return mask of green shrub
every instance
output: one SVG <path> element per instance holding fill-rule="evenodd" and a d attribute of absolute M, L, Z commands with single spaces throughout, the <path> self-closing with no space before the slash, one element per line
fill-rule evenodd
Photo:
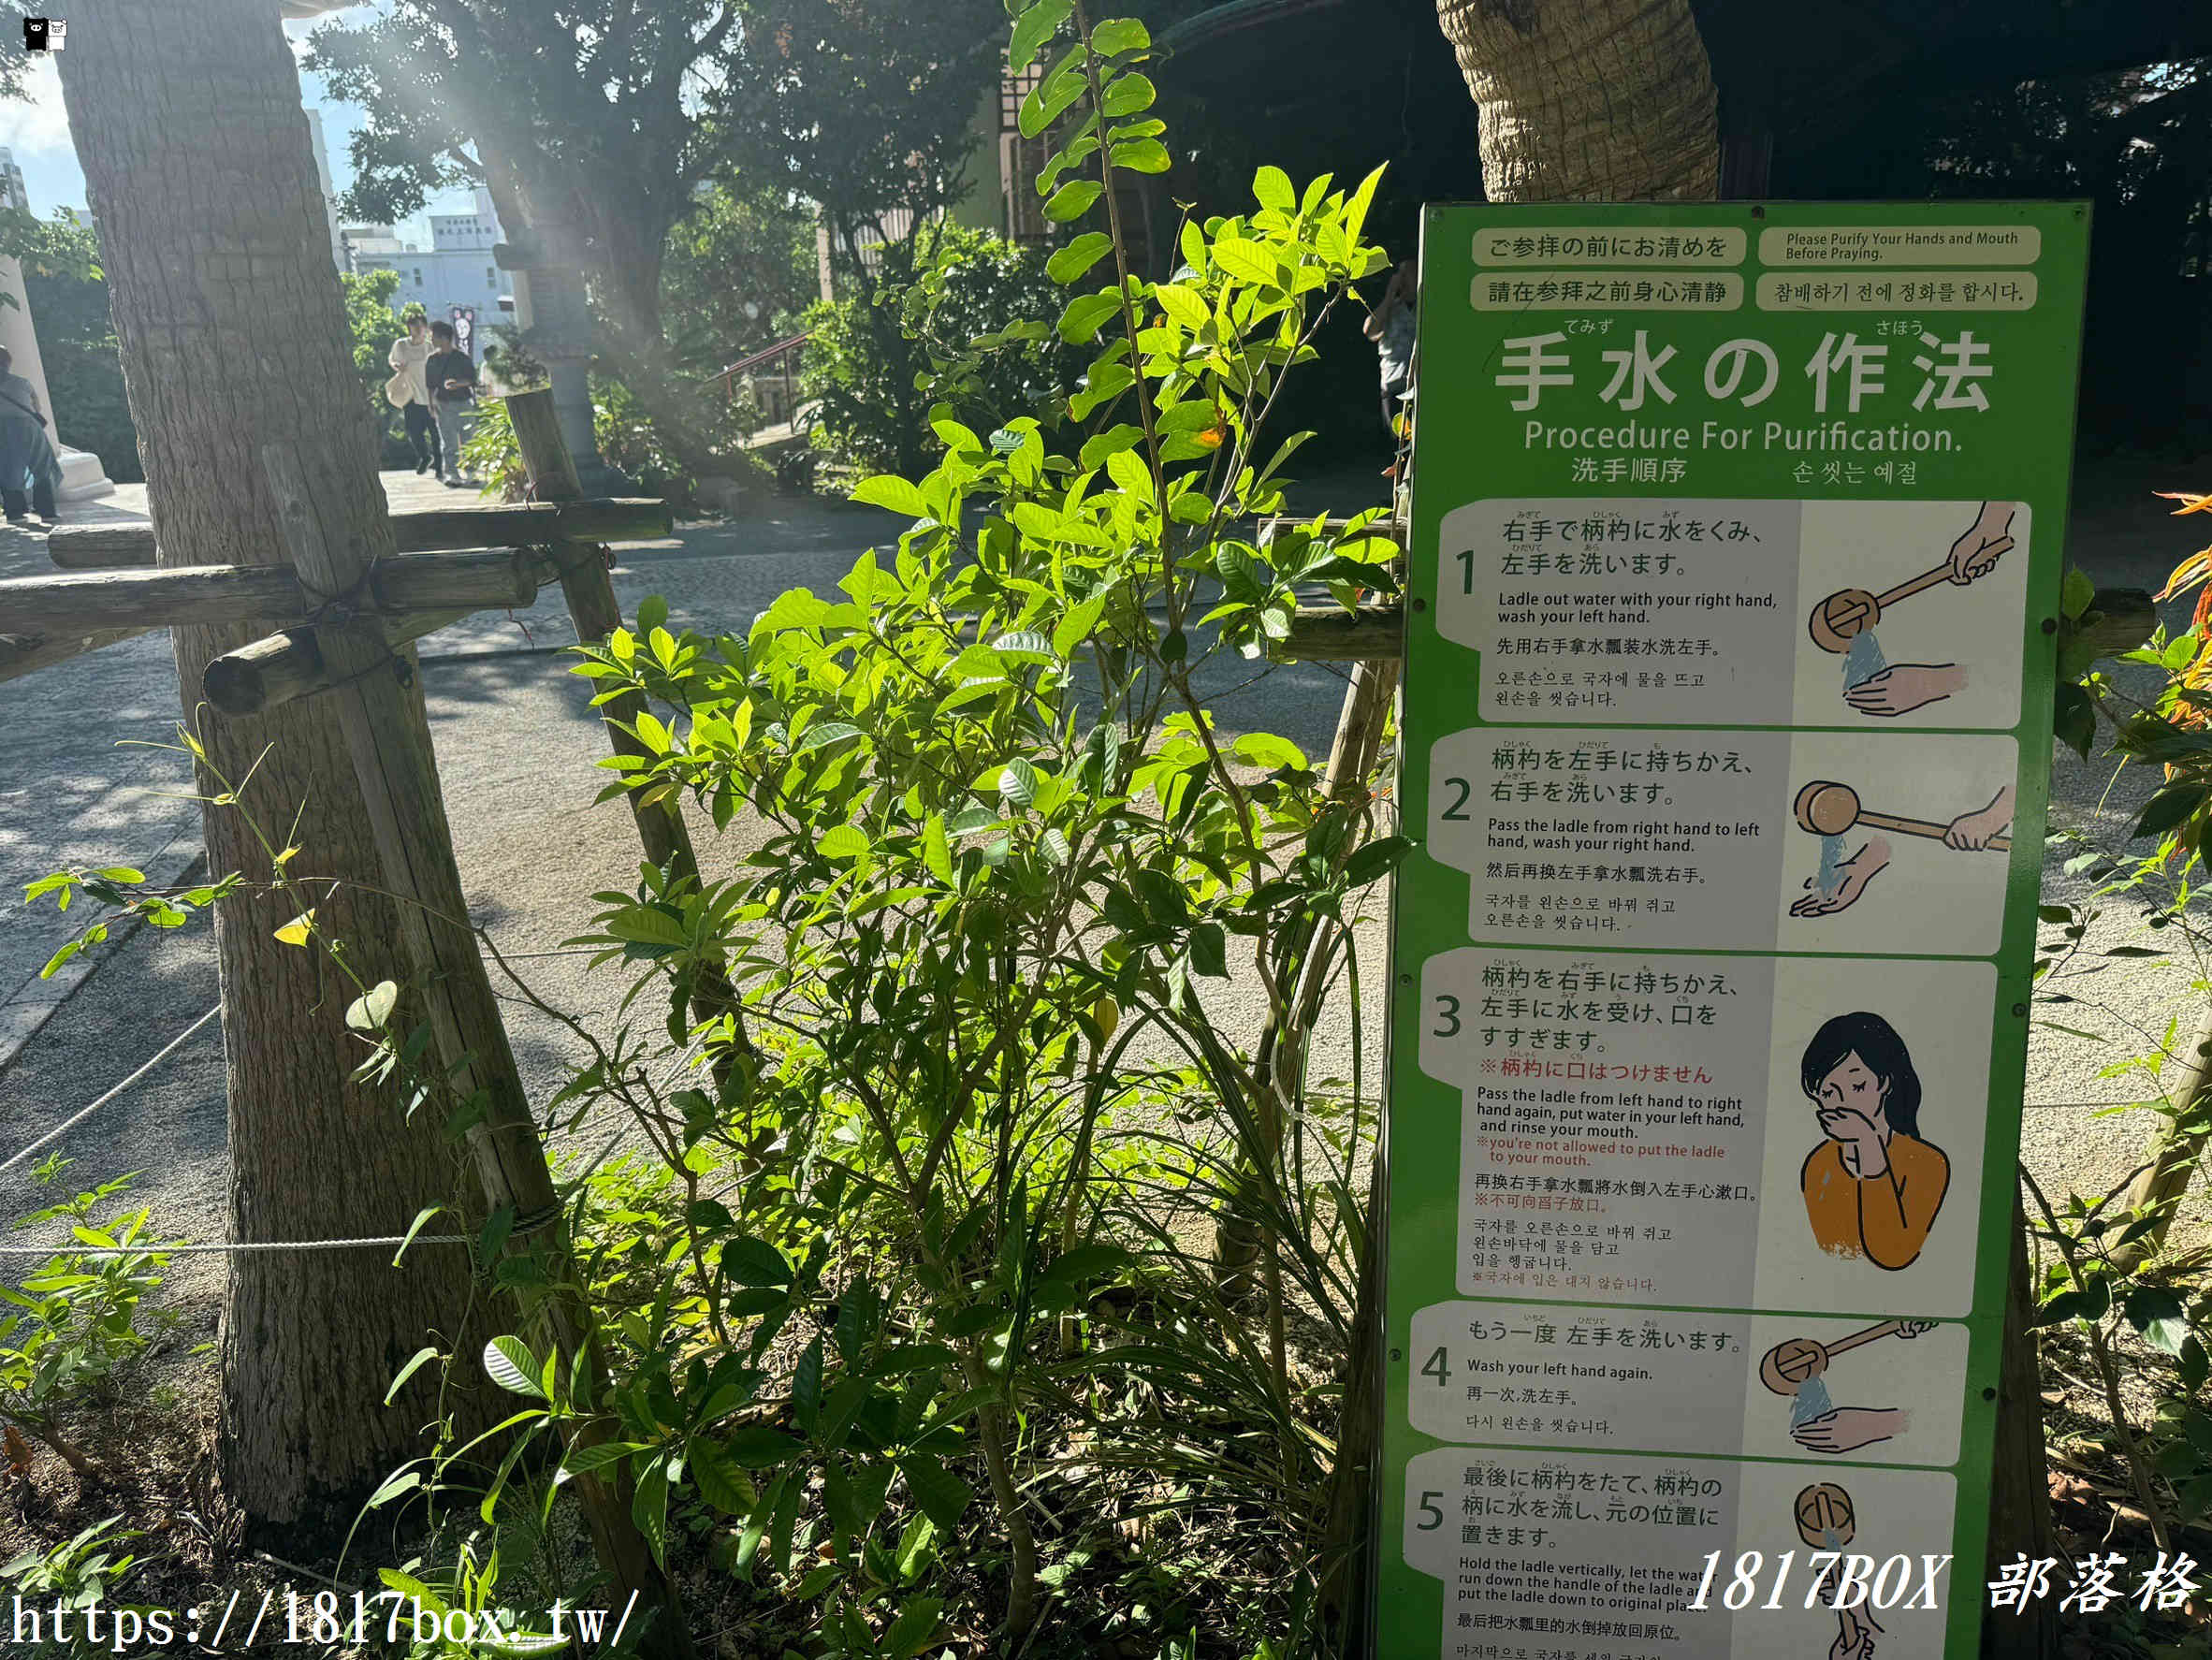
<path fill-rule="evenodd" d="M 595 442 L 604 461 L 631 479 L 642 492 L 681 504 L 691 502 L 697 482 L 662 441 L 645 409 L 626 385 L 610 377 L 592 377 Z M 475 427 L 460 452 L 464 472 L 481 481 L 485 497 L 496 500 L 521 500 L 529 480 L 502 400 L 488 397 L 478 401 Z M 716 410 L 724 419 L 709 435 L 728 460 L 727 473 L 741 476 L 759 468 L 742 454 L 738 412 Z"/>
<path fill-rule="evenodd" d="M 931 429 L 931 407 L 950 403 L 954 419 L 989 428 L 1019 415 L 1048 414 L 1053 393 L 1079 374 L 1083 356 L 1041 327 L 1060 304 L 1058 290 L 1046 270 L 1048 250 L 1023 246 L 984 231 L 946 224 L 920 227 L 911 242 L 887 246 L 874 293 L 815 304 L 801 323 L 809 331 L 801 397 L 817 402 L 813 444 L 837 463 L 856 471 L 924 471 L 938 449 Z M 1038 329 L 1008 337 L 1010 328 L 1035 323 Z"/>
<path fill-rule="evenodd" d="M 120 1367 L 141 1352 L 149 1340 L 138 1326 L 141 1299 L 160 1285 L 167 1260 L 149 1233 L 150 1213 L 143 1209 L 98 1224 L 95 1213 L 130 1188 L 136 1172 L 25 1217 L 21 1227 L 65 1218 L 83 1246 L 131 1254 L 90 1255 L 62 1249 L 16 1287 L 0 1285 L 0 1301 L 8 1306 L 0 1322 L 0 1420 L 30 1434 L 62 1457 L 80 1477 L 94 1472 L 93 1462 L 63 1435 L 59 1416 L 69 1405 L 109 1383 Z M 39 1179 L 51 1180 L 65 1160 L 39 1167 Z"/>
<path fill-rule="evenodd" d="M 14 213 L 0 239 L 0 252 L 16 253 L 21 259 L 26 296 L 36 326 L 58 439 L 98 456 L 109 477 L 119 484 L 143 480 L 135 430 L 126 402 L 119 354 L 95 232 L 60 214 L 46 222 Z"/>

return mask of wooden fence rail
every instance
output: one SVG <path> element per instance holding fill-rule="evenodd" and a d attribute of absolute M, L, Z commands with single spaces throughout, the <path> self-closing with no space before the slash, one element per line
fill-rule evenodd
<path fill-rule="evenodd" d="M 561 541 L 598 543 L 655 539 L 669 534 L 674 523 L 667 504 L 657 499 L 604 498 L 517 504 L 400 510 L 390 514 L 399 553 L 410 553 L 534 546 Z M 63 569 L 152 568 L 158 563 L 152 524 L 62 526 L 50 532 L 47 550 L 54 565 Z"/>
<path fill-rule="evenodd" d="M 314 615 L 325 604 L 291 566 L 185 566 L 153 571 L 95 571 L 0 581 L 0 633 L 16 636 L 266 620 L 295 624 Z M 402 555 L 378 562 L 351 601 L 354 609 L 386 612 L 507 608 L 534 603 L 540 559 L 523 548 L 494 548 L 473 552 Z"/>

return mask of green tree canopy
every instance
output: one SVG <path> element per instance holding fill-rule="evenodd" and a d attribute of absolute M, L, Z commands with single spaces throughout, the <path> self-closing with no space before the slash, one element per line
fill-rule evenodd
<path fill-rule="evenodd" d="M 706 97 L 719 146 L 740 176 L 782 188 L 822 207 L 842 255 L 855 260 L 862 230 L 897 240 L 896 212 L 916 220 L 958 201 L 974 183 L 971 168 L 984 99 L 998 85 L 1004 60 L 1004 15 L 999 0 L 935 0 L 924 7 L 875 0 L 746 0 L 744 25 L 725 55 L 720 80 Z"/>

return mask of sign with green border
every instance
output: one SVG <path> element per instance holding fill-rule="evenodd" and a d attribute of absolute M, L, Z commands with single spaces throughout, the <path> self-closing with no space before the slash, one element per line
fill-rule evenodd
<path fill-rule="evenodd" d="M 1403 749 L 1405 823 L 1420 845 L 1401 874 L 1393 932 L 1385 1450 L 1377 1626 L 1388 1660 L 1699 1660 L 1793 1655 L 1919 1660 L 1977 1653 L 1993 1428 L 2024 1073 L 2088 220 L 2081 204 L 1985 202 L 1434 206 L 1423 223 Z"/>

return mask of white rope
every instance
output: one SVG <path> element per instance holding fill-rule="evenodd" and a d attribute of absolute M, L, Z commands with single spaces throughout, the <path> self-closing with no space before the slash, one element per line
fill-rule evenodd
<path fill-rule="evenodd" d="M 165 1058 L 221 1012 L 219 1004 L 208 1011 L 141 1066 L 54 1129 L 24 1148 L 0 1164 L 0 1172 L 6 1172 L 59 1138 L 101 1107 L 122 1094 L 150 1072 Z"/>
<path fill-rule="evenodd" d="M 298 1242 L 154 1245 L 122 1247 L 95 1247 L 70 1243 L 49 1245 L 0 1245 L 0 1257 L 165 1257 L 183 1255 L 215 1255 L 269 1252 L 294 1252 L 408 1245 L 468 1244 L 470 1238 L 461 1235 L 413 1236 L 404 1235 Z"/>

